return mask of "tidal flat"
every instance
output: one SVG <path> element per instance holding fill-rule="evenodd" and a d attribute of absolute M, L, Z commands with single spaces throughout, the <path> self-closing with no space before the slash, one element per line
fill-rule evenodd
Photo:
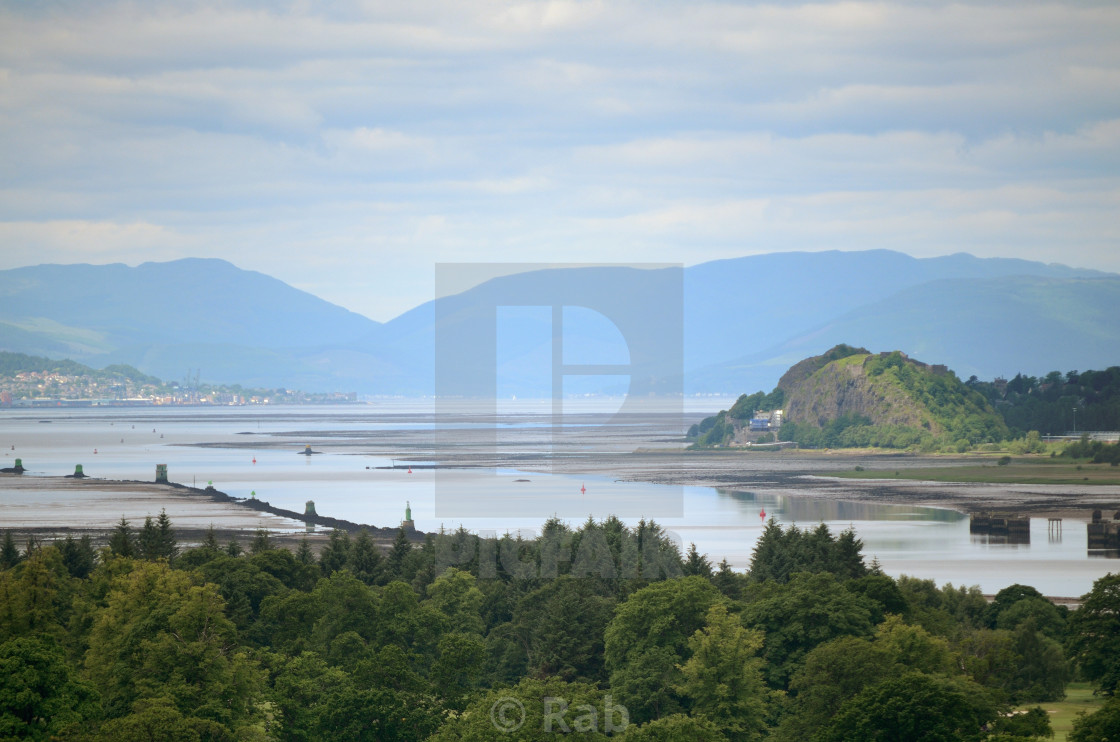
<path fill-rule="evenodd" d="M 731 450 L 689 451 L 683 433 L 698 414 L 608 415 L 589 410 L 565 416 L 560 426 L 544 411 L 438 417 L 427 407 L 402 403 L 321 408 L 119 409 L 4 411 L 0 433 L 4 465 L 21 456 L 27 474 L 0 476 L 0 527 L 39 533 L 87 532 L 99 539 L 124 515 L 136 526 L 166 507 L 185 544 L 198 541 L 211 523 L 223 538 L 245 537 L 264 527 L 283 539 L 320 541 L 328 529 L 263 514 L 236 503 L 193 502 L 189 489 L 202 490 L 212 482 L 216 491 L 303 514 L 306 501 L 315 501 L 318 514 L 395 531 L 409 507 L 420 533 L 462 527 L 479 534 L 515 532 L 531 537 L 550 516 L 572 524 L 616 514 L 629 524 L 652 518 L 674 533 L 683 549 L 692 541 L 716 563 L 725 558 L 734 569 L 746 569 L 764 522 L 857 529 L 868 558 L 877 557 L 888 572 L 981 586 L 987 592 L 1029 578 L 1050 595 L 1078 595 L 1119 562 L 1086 554 L 1084 525 L 1096 508 L 1110 514 L 1120 507 L 1120 486 L 936 481 L 963 466 L 976 466 L 976 458 L 867 451 L 847 452 Z M 1031 518 L 1031 544 L 1002 544 L 970 537 L 967 514 L 978 510 Z M 862 469 L 913 472 L 916 479 L 832 476 Z M 1048 516 L 1065 519 L 1065 534 L 1055 542 L 1045 531 Z M 154 484 L 155 464 L 165 464 L 178 490 Z M 89 479 L 62 480 L 81 462 Z"/>

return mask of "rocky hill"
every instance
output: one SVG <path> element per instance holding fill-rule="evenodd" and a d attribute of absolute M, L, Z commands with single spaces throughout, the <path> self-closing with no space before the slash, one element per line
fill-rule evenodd
<path fill-rule="evenodd" d="M 983 396 L 967 387 L 945 365 L 931 365 L 912 359 L 900 351 L 873 354 L 864 349 L 841 344 L 822 355 L 807 358 L 788 369 L 771 395 L 743 395 L 732 409 L 702 422 L 693 431 L 699 446 L 725 445 L 744 441 L 743 422 L 759 409 L 745 410 L 759 403 L 780 401 L 785 407 L 779 438 L 814 447 L 878 447 L 964 450 L 978 443 L 1002 440 L 1009 436 L 1008 427 Z"/>

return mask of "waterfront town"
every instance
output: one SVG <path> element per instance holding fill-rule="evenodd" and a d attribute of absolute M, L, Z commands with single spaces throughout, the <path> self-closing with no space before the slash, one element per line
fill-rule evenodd
<path fill-rule="evenodd" d="M 325 404 L 355 402 L 358 396 L 353 393 L 311 393 L 289 389 L 245 389 L 238 385 L 208 385 L 199 383 L 197 375 L 189 378 L 184 382 L 163 382 L 157 378 L 144 375 L 129 367 L 120 367 L 120 373 L 114 373 L 113 367 L 98 371 L 75 364 L 73 369 L 22 370 L 0 374 L 0 407 L 109 406 L 220 406 L 295 404 Z"/>

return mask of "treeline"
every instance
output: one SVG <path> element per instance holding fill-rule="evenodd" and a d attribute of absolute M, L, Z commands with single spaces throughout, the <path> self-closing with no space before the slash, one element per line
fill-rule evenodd
<path fill-rule="evenodd" d="M 1045 435 L 1061 435 L 1074 430 L 1120 430 L 1120 367 L 1114 366 L 1101 371 L 1070 371 L 1064 374 L 1055 370 L 1041 377 L 1019 374 L 1007 381 L 980 381 L 974 376 L 964 383 L 987 398 L 1004 418 L 1015 437 L 1020 437 L 1027 431 L 1036 430 Z"/>
<path fill-rule="evenodd" d="M 95 552 L 86 538 L 14 548 L 14 536 L 5 533 L 0 581 L 0 739 L 73 740 L 547 740 L 564 731 L 577 739 L 662 740 L 1020 740 L 1046 737 L 1050 721 L 1041 710 L 1008 717 L 1009 706 L 1061 698 L 1066 679 L 1081 675 L 1111 695 L 1120 681 L 1120 575 L 1100 579 L 1078 612 L 1057 608 L 1030 587 L 1009 586 L 989 605 L 978 591 L 909 578 L 893 579 L 865 561 L 856 534 L 767 526 L 756 546 L 749 574 L 713 565 L 693 547 L 683 555 L 658 525 L 644 521 L 632 529 L 613 518 L 572 528 L 551 520 L 538 539 L 482 538 L 464 531 L 436 534 L 415 547 L 401 534 L 386 554 L 366 535 L 335 532 L 317 557 L 306 539 L 295 552 L 276 548 L 267 531 L 221 544 L 212 530 L 201 545 L 182 550 L 170 525 L 162 532 L 158 518 L 137 531 L 122 521 L 109 547 Z M 1075 742 L 1120 717 L 1120 702 L 1113 701 L 1080 723 Z"/>
<path fill-rule="evenodd" d="M 1108 463 L 1112 466 L 1120 466 L 1120 445 L 1113 443 L 1108 443 L 1100 441 L 1090 440 L 1087 434 L 1083 434 L 1080 440 L 1065 447 L 1062 452 L 1062 456 L 1077 459 L 1088 459 L 1093 463 Z"/>

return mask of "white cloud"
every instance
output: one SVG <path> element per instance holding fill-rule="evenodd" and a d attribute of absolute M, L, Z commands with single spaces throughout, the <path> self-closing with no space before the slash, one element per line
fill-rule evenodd
<path fill-rule="evenodd" d="M 49 259 L 106 262 L 217 255 L 277 276 L 382 320 L 428 297 L 431 265 L 438 260 L 699 261 L 764 250 L 887 247 L 924 255 L 958 251 L 1012 255 L 1120 270 L 1115 211 L 1120 175 L 1120 7 L 1112 2 L 1007 4 L 979 2 L 693 3 L 588 0 L 383 3 L 378 0 L 282 6 L 234 1 L 226 3 L 7 4 L 0 8 L 0 210 L 1 268 Z"/>

